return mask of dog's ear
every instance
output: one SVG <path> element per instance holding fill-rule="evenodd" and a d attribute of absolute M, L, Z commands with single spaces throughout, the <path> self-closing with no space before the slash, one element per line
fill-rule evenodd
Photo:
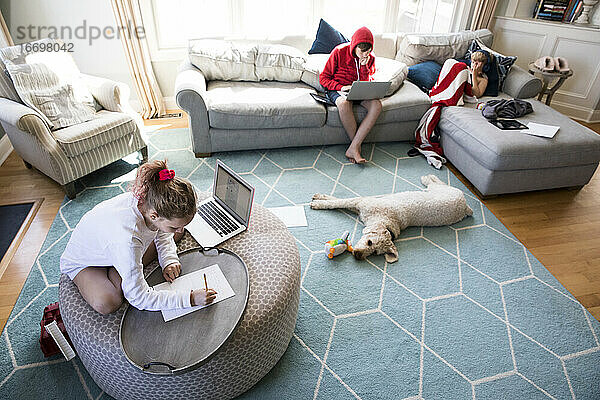
<path fill-rule="evenodd" d="M 396 247 L 393 243 L 391 246 L 386 249 L 385 258 L 385 260 L 389 263 L 393 263 L 397 261 L 398 259 L 398 252 Z"/>

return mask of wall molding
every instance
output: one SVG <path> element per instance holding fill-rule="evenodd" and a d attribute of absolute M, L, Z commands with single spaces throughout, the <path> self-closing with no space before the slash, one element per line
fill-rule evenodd
<path fill-rule="evenodd" d="M 9 136 L 5 134 L 0 140 L 0 164 L 1 166 L 8 157 L 13 150 L 12 144 L 11 143 L 8 137 Z"/>
<path fill-rule="evenodd" d="M 600 110 L 593 110 L 593 111 L 591 114 L 590 121 L 588 122 L 593 123 L 600 123 Z"/>
<path fill-rule="evenodd" d="M 562 102 L 553 98 L 551 105 L 552 108 L 574 119 L 584 121 L 588 123 L 595 123 L 600 122 L 600 110 L 596 110 L 588 108 Z"/>

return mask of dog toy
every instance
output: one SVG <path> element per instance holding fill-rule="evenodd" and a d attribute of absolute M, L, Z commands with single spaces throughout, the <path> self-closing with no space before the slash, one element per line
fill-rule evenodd
<path fill-rule="evenodd" d="M 353 250 L 349 240 L 348 241 L 349 231 L 345 231 L 341 238 L 337 239 L 331 240 L 325 243 L 325 250 L 328 258 L 331 259 L 335 256 L 342 254 L 343 252 L 347 250 L 351 253 Z"/>

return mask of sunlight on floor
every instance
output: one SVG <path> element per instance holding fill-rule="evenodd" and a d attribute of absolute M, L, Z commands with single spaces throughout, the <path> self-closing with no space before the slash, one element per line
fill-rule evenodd
<path fill-rule="evenodd" d="M 150 125 L 144 126 L 143 131 L 144 134 L 149 134 L 154 133 L 160 130 L 160 129 L 164 129 L 168 128 L 172 126 L 172 124 L 163 124 L 161 125 Z"/>

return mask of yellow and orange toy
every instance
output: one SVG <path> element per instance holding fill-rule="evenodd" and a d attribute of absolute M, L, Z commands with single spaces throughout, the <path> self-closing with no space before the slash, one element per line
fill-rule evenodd
<path fill-rule="evenodd" d="M 349 234 L 350 233 L 347 231 L 343 233 L 342 238 L 331 240 L 325 243 L 325 250 L 328 258 L 331 259 L 347 250 L 347 251 L 352 252 L 353 250 L 349 240 L 348 241 Z"/>

